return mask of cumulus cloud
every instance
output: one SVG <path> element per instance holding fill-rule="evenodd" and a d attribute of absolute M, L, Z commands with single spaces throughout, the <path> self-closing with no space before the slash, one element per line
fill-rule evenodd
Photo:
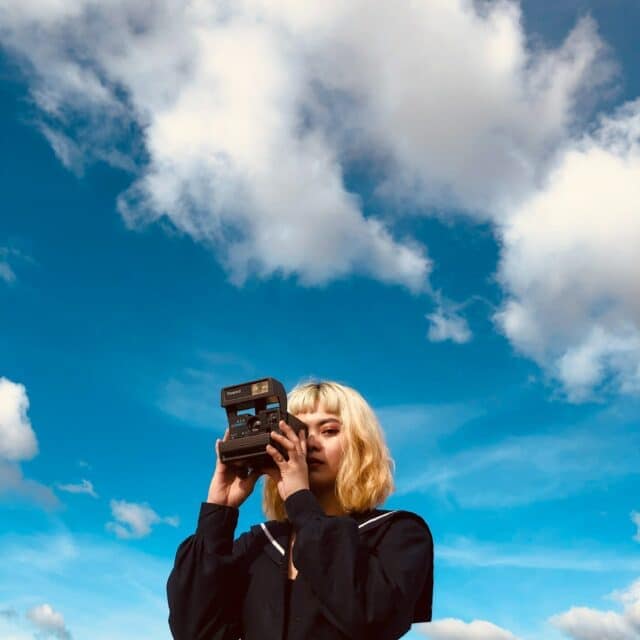
<path fill-rule="evenodd" d="M 43 637 L 55 637 L 61 640 L 71 640 L 71 635 L 65 624 L 63 616 L 60 612 L 54 610 L 50 604 L 45 603 L 32 608 L 26 613 L 27 617 L 38 629 Z"/>
<path fill-rule="evenodd" d="M 608 382 L 611 387 L 626 393 L 640 393 L 640 298 L 638 291 L 640 268 L 636 255 L 640 240 L 640 99 L 624 106 L 613 116 L 602 118 L 598 129 L 564 151 L 542 189 L 523 202 L 500 230 L 503 246 L 499 275 L 508 298 L 496 317 L 499 326 L 518 349 L 538 362 L 563 384 L 570 398 L 583 401 L 598 386 Z"/>
<path fill-rule="evenodd" d="M 110 161 L 141 152 L 147 159 L 130 189 L 119 200 L 120 211 L 131 224 L 167 216 L 179 229 L 215 247 L 234 281 L 240 283 L 249 275 L 297 274 L 302 284 L 320 284 L 356 271 L 415 290 L 423 289 L 431 266 L 423 247 L 408 239 L 396 239 L 380 217 L 364 216 L 358 198 L 346 189 L 344 178 L 352 159 L 368 158 L 379 173 L 378 191 L 388 195 L 409 192 L 414 203 L 455 205 L 485 215 L 505 198 L 505 184 L 514 193 L 528 187 L 539 166 L 572 122 L 576 100 L 609 74 L 604 47 L 591 20 L 582 20 L 557 50 L 528 50 L 518 6 L 512 2 L 489 3 L 482 9 L 467 1 L 391 6 L 383 2 L 326 3 L 310 9 L 293 2 L 272 3 L 254 0 L 185 5 L 167 0 L 150 12 L 119 0 L 99 4 L 85 0 L 71 9 L 58 3 L 3 6 L 4 43 L 22 62 L 32 84 L 32 94 L 42 114 L 43 131 L 63 162 L 72 169 L 88 154 Z M 141 132 L 142 149 L 128 147 L 125 135 L 134 124 Z"/>
<path fill-rule="evenodd" d="M 624 610 L 620 613 L 613 611 L 603 611 L 585 607 L 573 607 L 566 612 L 551 617 L 550 622 L 573 640 L 600 640 L 605 637 L 609 640 L 636 640 L 640 634 L 640 580 L 637 580 L 625 590 L 613 593 L 613 597 L 621 603 Z"/>
<path fill-rule="evenodd" d="M 122 165 L 126 158 L 145 159 L 131 188 L 119 198 L 119 210 L 131 225 L 167 216 L 178 229 L 214 247 L 233 281 L 240 284 L 249 276 L 296 275 L 303 285 L 320 285 L 355 271 L 417 291 L 425 290 L 430 264 L 425 249 L 416 242 L 396 238 L 380 217 L 364 216 L 358 198 L 346 189 L 339 150 L 331 143 L 328 130 L 310 118 L 307 107 L 312 81 L 305 63 L 305 41 L 288 20 L 298 9 L 282 5 L 280 11 L 248 1 L 231 6 L 224 2 L 186 5 L 168 0 L 155 6 L 153 13 L 121 0 L 99 3 L 86 0 L 68 8 L 59 3 L 3 6 L 4 44 L 21 61 L 32 82 L 32 95 L 41 112 L 42 130 L 65 165 L 78 172 L 82 156 Z M 132 128 L 140 131 L 141 149 L 127 138 Z M 341 14 L 339 8 L 327 5 L 328 14 Z"/>
<path fill-rule="evenodd" d="M 181 231 L 213 248 L 234 283 L 241 285 L 248 277 L 296 277 L 303 286 L 317 286 L 358 273 L 417 292 L 428 291 L 432 263 L 423 244 L 394 231 L 393 208 L 419 214 L 462 215 L 493 224 L 502 249 L 498 275 L 507 297 L 495 321 L 513 345 L 561 382 L 572 400 L 583 400 L 603 382 L 624 393 L 640 393 L 640 338 L 635 250 L 638 244 L 638 102 L 631 103 L 593 129 L 588 121 L 601 93 L 616 80 L 616 68 L 592 18 L 581 18 L 557 47 L 532 46 L 524 30 L 519 5 L 516 1 L 476 2 L 464 1 L 390 4 L 382 1 L 326 2 L 311 6 L 290 0 L 190 3 L 166 0 L 154 4 L 154 10 L 122 0 L 6 3 L 0 2 L 3 46 L 23 65 L 39 115 L 41 129 L 63 164 L 79 174 L 87 162 L 102 160 L 133 172 L 132 185 L 117 199 L 120 212 L 131 226 L 166 218 Z M 430 338 L 467 342 L 471 334 L 463 319 L 438 310 L 431 319 Z M 365 167 L 376 197 L 367 209 L 347 185 L 351 169 Z"/>
<path fill-rule="evenodd" d="M 114 533 L 118 538 L 125 539 L 141 538 L 150 534 L 153 526 L 160 523 L 164 523 L 176 527 L 179 523 L 178 517 L 161 517 L 148 505 L 128 502 L 123 500 L 111 500 L 110 505 L 113 517 L 116 521 L 111 521 L 106 524 L 106 529 Z"/>
<path fill-rule="evenodd" d="M 82 479 L 79 484 L 61 484 L 59 483 L 55 486 L 59 489 L 66 492 L 78 494 L 85 494 L 89 495 L 94 498 L 98 498 L 98 494 L 96 493 L 92 483 L 86 479 Z"/>
<path fill-rule="evenodd" d="M 29 406 L 29 400 L 24 385 L 12 381 L 4 377 L 0 377 L 0 458 L 13 461 L 32 459 L 39 452 L 36 437 L 27 414 Z"/>
<path fill-rule="evenodd" d="M 14 382 L 4 377 L 0 377 L 0 494 L 17 496 L 31 500 L 47 508 L 53 508 L 59 506 L 59 501 L 51 489 L 33 480 L 25 478 L 18 463 L 23 460 L 28 460 L 36 456 L 38 452 L 37 439 L 28 416 L 29 400 L 25 386 Z"/>
<path fill-rule="evenodd" d="M 517 640 L 516 636 L 510 632 L 490 622 L 481 620 L 474 620 L 469 623 L 453 618 L 446 618 L 427 623 L 418 626 L 425 635 L 432 640 Z"/>

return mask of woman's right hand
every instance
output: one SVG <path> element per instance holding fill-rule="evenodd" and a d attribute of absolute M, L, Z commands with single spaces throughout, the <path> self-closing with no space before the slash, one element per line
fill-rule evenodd
<path fill-rule="evenodd" d="M 244 468 L 223 463 L 220 458 L 219 445 L 221 441 L 217 438 L 216 445 L 217 464 L 209 488 L 207 502 L 237 508 L 246 500 L 253 490 L 258 479 L 265 470 L 253 469 L 248 477 L 243 477 Z M 224 433 L 223 443 L 229 439 L 229 427 Z"/>

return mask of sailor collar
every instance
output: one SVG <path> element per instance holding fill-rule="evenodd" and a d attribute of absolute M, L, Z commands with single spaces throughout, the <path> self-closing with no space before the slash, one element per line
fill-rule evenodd
<path fill-rule="evenodd" d="M 265 546 L 266 553 L 278 564 L 284 562 L 287 554 L 287 549 L 292 529 L 292 523 L 288 521 L 271 520 L 252 527 L 256 533 L 261 533 L 265 538 L 267 543 Z M 349 517 L 356 521 L 359 533 L 363 534 L 379 527 L 384 523 L 389 521 L 394 515 L 403 512 L 395 510 L 375 510 L 341 516 L 342 517 Z"/>

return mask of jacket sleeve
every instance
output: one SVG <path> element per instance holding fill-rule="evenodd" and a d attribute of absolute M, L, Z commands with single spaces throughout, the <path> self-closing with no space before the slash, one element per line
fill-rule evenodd
<path fill-rule="evenodd" d="M 430 621 L 433 584 L 433 540 L 427 524 L 417 517 L 399 518 L 393 521 L 375 549 L 371 550 L 361 543 L 357 524 L 351 517 L 327 517 L 311 490 L 303 489 L 289 496 L 285 502 L 285 508 L 296 532 L 296 539 L 293 549 L 293 561 L 300 574 L 309 584 L 317 597 L 328 620 L 349 638 L 366 637 L 371 630 L 376 630 L 376 637 L 398 638 L 408 631 L 414 618 L 414 611 L 420 595 L 426 593 L 428 597 L 428 610 L 421 611 L 418 619 Z"/>
<path fill-rule="evenodd" d="M 241 635 L 241 617 L 247 577 L 244 559 L 251 533 L 244 533 L 234 543 L 233 538 L 239 514 L 238 508 L 202 502 L 195 534 L 184 540 L 177 549 L 174 566 L 168 578 L 167 591 L 169 610 L 169 627 L 175 640 L 237 640 Z"/>

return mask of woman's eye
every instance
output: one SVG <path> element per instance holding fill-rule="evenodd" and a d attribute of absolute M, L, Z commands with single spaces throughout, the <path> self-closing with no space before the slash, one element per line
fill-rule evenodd
<path fill-rule="evenodd" d="M 324 432 L 322 432 L 326 434 L 329 433 L 335 433 L 339 432 L 335 429 L 329 429 L 331 430 L 327 430 Z"/>

